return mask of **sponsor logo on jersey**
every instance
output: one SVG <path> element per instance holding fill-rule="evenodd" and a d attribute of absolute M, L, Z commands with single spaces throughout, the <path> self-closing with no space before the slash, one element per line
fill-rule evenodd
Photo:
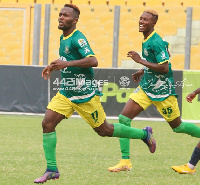
<path fill-rule="evenodd" d="M 162 61 L 163 60 L 167 58 L 164 51 L 162 51 L 161 54 Z"/>
<path fill-rule="evenodd" d="M 85 50 L 85 54 L 88 54 L 86 53 L 90 52 L 90 48 L 89 50 L 86 46 Z"/>
<path fill-rule="evenodd" d="M 65 46 L 65 51 L 63 51 L 67 54 L 70 53 L 69 48 L 69 46 Z"/>
<path fill-rule="evenodd" d="M 83 47 L 87 45 L 87 44 L 86 40 L 83 39 L 79 39 L 78 42 L 81 47 Z"/>
<path fill-rule="evenodd" d="M 144 53 L 147 57 L 149 55 L 147 50 L 148 49 L 144 48 Z"/>

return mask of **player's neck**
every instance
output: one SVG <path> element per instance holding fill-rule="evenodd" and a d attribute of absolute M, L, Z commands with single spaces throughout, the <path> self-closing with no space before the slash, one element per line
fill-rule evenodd
<path fill-rule="evenodd" d="M 144 40 L 148 38 L 148 37 L 154 30 L 154 28 L 146 32 L 143 32 L 144 38 Z"/>
<path fill-rule="evenodd" d="M 72 33 L 76 28 L 77 27 L 72 27 L 72 28 L 65 30 L 63 30 L 63 34 L 65 38 L 66 37 Z"/>

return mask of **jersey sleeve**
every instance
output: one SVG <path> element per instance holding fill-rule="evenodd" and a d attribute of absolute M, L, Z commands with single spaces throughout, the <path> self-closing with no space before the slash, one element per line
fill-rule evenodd
<path fill-rule="evenodd" d="M 164 63 L 169 61 L 169 55 L 167 50 L 168 50 L 169 43 L 165 41 L 162 40 L 154 42 L 153 48 L 155 56 L 156 56 L 156 61 L 160 64 Z"/>
<path fill-rule="evenodd" d="M 95 56 L 95 55 L 90 46 L 86 38 L 83 34 L 79 33 L 75 38 L 73 41 L 73 44 L 74 46 L 78 51 L 83 58 L 91 56 Z"/>

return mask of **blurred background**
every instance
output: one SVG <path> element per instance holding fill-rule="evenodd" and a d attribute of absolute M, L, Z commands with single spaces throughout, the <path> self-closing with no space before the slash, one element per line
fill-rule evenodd
<path fill-rule="evenodd" d="M 198 62 L 200 58 L 200 1 L 198 0 L 106 0 L 0 0 L 0 65 L 37 65 L 41 66 L 46 65 L 59 57 L 58 51 L 59 47 L 59 38 L 62 33 L 58 28 L 58 13 L 65 3 L 72 3 L 77 5 L 81 11 L 80 17 L 77 28 L 85 34 L 91 46 L 94 51 L 99 62 L 99 67 L 104 68 L 141 68 L 135 62 L 126 57 L 127 51 L 134 50 L 141 53 L 141 47 L 143 38 L 143 34 L 138 32 L 138 22 L 143 10 L 151 8 L 157 11 L 159 15 L 159 19 L 155 28 L 157 32 L 162 38 L 170 43 L 171 62 L 173 69 L 181 69 L 200 70 L 200 62 Z"/>

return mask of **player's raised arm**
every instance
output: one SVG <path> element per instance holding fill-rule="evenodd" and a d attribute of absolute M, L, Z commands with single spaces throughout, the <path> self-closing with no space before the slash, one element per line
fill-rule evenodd
<path fill-rule="evenodd" d="M 42 76 L 46 81 L 48 77 L 50 80 L 50 76 L 53 70 L 52 66 L 51 65 L 47 65 L 49 66 L 46 66 L 42 72 Z"/>
<path fill-rule="evenodd" d="M 133 74 L 132 75 L 132 80 L 135 82 L 140 82 L 141 79 L 139 78 L 144 74 L 144 70 L 142 69 L 140 69 L 140 70 Z"/>
<path fill-rule="evenodd" d="M 59 59 L 52 62 L 51 64 L 54 70 L 58 70 L 63 69 L 67 67 L 79 67 L 83 68 L 96 67 L 98 66 L 98 62 L 96 58 L 97 57 L 92 56 L 91 57 L 87 57 L 83 59 L 70 61 L 64 62 L 63 61 Z"/>
<path fill-rule="evenodd" d="M 191 93 L 186 96 L 186 100 L 190 103 L 192 103 L 192 101 L 196 96 L 196 95 L 200 93 L 200 88 L 197 89 Z"/>
<path fill-rule="evenodd" d="M 165 62 L 161 64 L 156 63 L 152 63 L 146 60 L 142 59 L 138 53 L 134 51 L 129 51 L 127 55 L 127 57 L 129 57 L 133 59 L 134 61 L 147 67 L 157 72 L 164 73 L 164 74 L 168 73 L 169 70 L 168 61 Z"/>

